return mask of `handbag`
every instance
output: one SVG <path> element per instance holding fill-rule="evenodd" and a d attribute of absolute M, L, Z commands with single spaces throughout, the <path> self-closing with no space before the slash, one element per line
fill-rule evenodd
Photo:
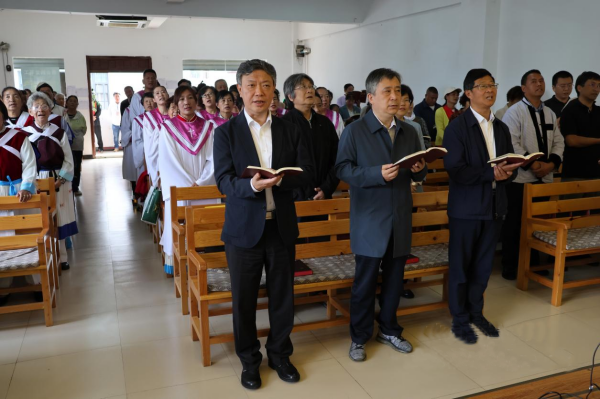
<path fill-rule="evenodd" d="M 144 204 L 141 218 L 142 222 L 153 225 L 156 225 L 158 218 L 160 210 L 160 204 L 162 200 L 162 193 L 160 189 L 153 186 L 151 186 L 149 190 Z"/>

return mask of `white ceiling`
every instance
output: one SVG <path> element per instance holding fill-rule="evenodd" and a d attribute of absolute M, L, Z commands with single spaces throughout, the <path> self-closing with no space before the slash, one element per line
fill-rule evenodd
<path fill-rule="evenodd" d="M 165 0 L 12 0 L 0 0 L 0 9 L 13 9 L 35 11 L 83 13 L 109 15 L 164 16 L 179 17 L 231 18 L 265 20 L 310 22 L 325 23 L 361 23 L 365 18 L 367 11 L 373 0 L 185 0 L 176 2 Z"/>

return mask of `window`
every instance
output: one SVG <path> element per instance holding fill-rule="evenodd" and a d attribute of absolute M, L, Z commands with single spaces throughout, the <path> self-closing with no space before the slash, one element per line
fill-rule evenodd
<path fill-rule="evenodd" d="M 34 91 L 39 84 L 44 82 L 50 84 L 55 92 L 59 92 L 66 93 L 65 72 L 63 59 L 40 58 L 13 58 L 15 86 L 19 89 L 27 88 Z"/>
<path fill-rule="evenodd" d="M 236 73 L 239 66 L 244 60 L 183 60 L 183 78 L 190 80 L 194 86 L 198 86 L 202 82 L 210 86 L 214 86 L 215 81 L 219 79 L 225 79 L 228 85 L 228 87 L 236 83 Z"/>

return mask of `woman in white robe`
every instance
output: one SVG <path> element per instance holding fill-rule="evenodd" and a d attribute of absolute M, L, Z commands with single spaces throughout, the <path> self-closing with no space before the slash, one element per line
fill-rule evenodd
<path fill-rule="evenodd" d="M 78 233 L 76 220 L 74 198 L 72 190 L 72 182 L 74 175 L 74 161 L 67 134 L 59 127 L 49 122 L 50 110 L 53 103 L 45 93 L 37 92 L 31 95 L 28 101 L 29 114 L 34 117 L 34 123 L 22 129 L 29 134 L 29 140 L 35 147 L 40 139 L 48 139 L 58 143 L 64 155 L 60 169 L 50 169 L 40 164 L 37 178 L 44 179 L 54 176 L 56 178 L 55 187 L 57 191 L 57 214 L 61 268 L 67 271 L 70 267 L 66 250 L 65 239 Z"/>
<path fill-rule="evenodd" d="M 143 138 L 144 154 L 148 173 L 154 186 L 158 188 L 158 180 L 159 176 L 158 169 L 158 131 L 162 123 L 169 118 L 168 111 L 168 106 L 167 102 L 169 97 L 165 87 L 159 86 L 153 90 L 153 99 L 158 107 L 145 113 L 145 117 L 143 121 Z"/>
<path fill-rule="evenodd" d="M 165 205 L 165 227 L 161 240 L 165 257 L 164 271 L 168 274 L 173 274 L 173 238 L 170 226 L 171 216 L 170 187 L 187 187 L 209 185 L 215 185 L 213 153 L 213 139 L 216 123 L 198 117 L 195 113 L 197 103 L 195 94 L 191 88 L 183 86 L 177 89 L 174 96 L 174 102 L 178 107 L 179 115 L 164 122 L 161 126 L 159 133 L 158 168 L 159 166 L 163 198 Z M 177 204 L 181 206 L 196 204 L 211 204 L 220 203 L 220 200 L 206 200 L 202 201 L 181 201 Z"/>
<path fill-rule="evenodd" d="M 9 115 L 4 103 L 0 102 L 0 196 L 15 196 L 19 198 L 20 202 L 27 202 L 36 191 L 36 175 L 37 171 L 35 154 L 26 133 L 11 128 L 5 125 L 9 117 Z M 12 283 L 13 277 L 7 278 L 0 278 L 0 288 L 8 288 Z M 14 230 L 0 230 L 0 236 L 7 236 L 16 234 Z M 0 307 L 8 301 L 8 295 L 0 295 Z M 0 211 L 0 216 L 10 216 L 14 215 L 14 211 Z M 36 280 L 30 276 L 27 280 L 31 283 L 39 283 L 39 275 Z"/>

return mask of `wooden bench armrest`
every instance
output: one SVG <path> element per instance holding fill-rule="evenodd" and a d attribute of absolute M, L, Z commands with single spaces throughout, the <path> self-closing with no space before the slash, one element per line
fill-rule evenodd
<path fill-rule="evenodd" d="M 171 225 L 173 230 L 179 235 L 185 234 L 185 227 L 177 221 L 172 221 Z"/>
<path fill-rule="evenodd" d="M 536 224 L 554 228 L 556 230 L 566 230 L 570 228 L 569 224 L 562 222 L 554 221 L 546 219 L 534 218 L 527 218 L 527 223 L 532 224 Z"/>
<path fill-rule="evenodd" d="M 188 251 L 188 262 L 192 262 L 190 266 L 196 266 L 199 271 L 201 271 L 206 272 L 207 268 L 207 264 L 200 254 L 199 254 L 194 250 L 192 251 Z"/>

